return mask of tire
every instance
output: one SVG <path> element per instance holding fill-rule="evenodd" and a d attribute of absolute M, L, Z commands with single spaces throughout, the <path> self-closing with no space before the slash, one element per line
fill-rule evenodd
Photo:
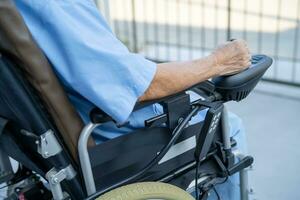
<path fill-rule="evenodd" d="M 149 199 L 154 200 L 194 200 L 194 198 L 188 193 L 180 188 L 173 185 L 164 183 L 156 182 L 140 182 L 142 183 L 137 183 L 124 186 L 111 191 L 105 194 L 98 198 L 96 199 L 99 200 L 145 200 Z"/>

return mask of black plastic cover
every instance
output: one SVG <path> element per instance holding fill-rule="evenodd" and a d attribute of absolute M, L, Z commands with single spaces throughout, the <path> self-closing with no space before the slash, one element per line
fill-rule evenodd
<path fill-rule="evenodd" d="M 272 59 L 265 55 L 254 55 L 251 60 L 252 64 L 249 68 L 239 73 L 234 75 L 217 77 L 212 80 L 215 85 L 216 91 L 220 93 L 225 101 L 229 101 L 231 100 L 235 101 L 239 101 L 247 97 L 250 92 L 254 89 L 258 82 L 267 70 L 272 64 Z"/>

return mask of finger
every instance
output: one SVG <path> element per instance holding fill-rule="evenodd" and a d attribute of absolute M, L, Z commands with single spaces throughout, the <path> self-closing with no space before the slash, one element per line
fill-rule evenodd
<path fill-rule="evenodd" d="M 251 54 L 249 53 L 247 56 L 247 60 L 250 61 L 252 58 Z"/>

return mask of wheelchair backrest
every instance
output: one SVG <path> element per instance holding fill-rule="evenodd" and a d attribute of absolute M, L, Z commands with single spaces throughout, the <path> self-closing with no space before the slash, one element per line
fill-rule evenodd
<path fill-rule="evenodd" d="M 55 127 L 52 127 L 46 113 L 43 109 L 38 99 L 23 77 L 21 76 L 21 72 L 17 69 L 16 65 L 5 56 L 1 55 L 0 58 L 0 118 L 4 118 L 9 122 L 1 134 L 1 149 L 5 149 L 8 155 L 19 161 L 25 166 L 33 170 L 37 169 L 41 172 L 46 173 L 52 165 L 49 163 L 45 163 L 36 150 L 37 148 L 35 142 L 38 137 L 50 129 L 55 131 Z M 17 148 L 24 152 L 21 159 L 19 155 L 14 153 Z M 23 131 L 30 133 L 35 133 L 29 137 L 28 137 Z M 8 139 L 8 138 L 14 138 L 13 141 Z M 30 163 L 34 160 L 34 164 Z"/>
<path fill-rule="evenodd" d="M 69 150 L 74 158 L 77 159 L 77 145 L 80 132 L 83 127 L 83 123 L 76 111 L 70 103 L 66 94 L 54 73 L 47 59 L 33 40 L 32 37 L 21 16 L 18 12 L 14 4 L 11 0 L 0 0 L 0 11 L 1 15 L 0 20 L 0 53 L 7 55 L 14 60 L 14 61 L 21 70 L 25 78 L 29 81 L 31 86 L 36 90 L 38 95 L 42 101 L 42 103 L 46 108 Z M 14 100 L 8 99 L 11 104 L 15 104 Z M 21 106 L 27 107 L 27 105 L 20 102 Z M 29 123 L 35 123 L 32 119 Z M 35 126 L 31 124 L 27 124 L 29 126 Z M 6 113 L 0 113 L 1 116 Z M 27 119 L 18 119 L 22 121 Z M 34 120 L 38 120 L 38 116 L 37 118 Z M 26 123 L 20 123 L 25 125 Z"/>

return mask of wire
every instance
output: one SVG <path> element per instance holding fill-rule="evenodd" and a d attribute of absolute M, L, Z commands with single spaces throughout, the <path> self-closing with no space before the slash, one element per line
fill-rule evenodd
<path fill-rule="evenodd" d="M 215 184 L 216 185 L 222 184 L 226 182 L 228 179 L 228 175 L 224 180 Z"/>
<path fill-rule="evenodd" d="M 195 180 L 195 192 L 196 200 L 199 200 L 199 196 L 198 185 L 198 175 L 199 171 L 198 173 L 199 169 L 198 171 L 199 165 L 200 162 L 198 161 L 197 160 L 196 165 Z"/>
<path fill-rule="evenodd" d="M 0 190 L 5 189 L 5 188 L 10 186 L 14 184 L 9 184 L 11 185 L 7 184 L 4 186 L 0 187 Z"/>
<path fill-rule="evenodd" d="M 221 198 L 218 192 L 215 187 L 214 185 L 213 188 L 212 188 L 216 195 L 218 200 L 221 200 Z"/>
<path fill-rule="evenodd" d="M 22 181 L 20 181 L 16 183 L 7 184 L 4 186 L 0 187 L 0 190 L 4 189 L 10 186 L 12 186 L 20 182 Z"/>
<path fill-rule="evenodd" d="M 132 183 L 140 178 L 150 169 L 161 160 L 163 156 L 164 156 L 177 140 L 180 136 L 182 132 L 187 125 L 190 120 L 195 114 L 199 112 L 200 106 L 195 106 L 189 114 L 185 117 L 183 121 L 181 121 L 179 125 L 172 131 L 172 137 L 168 143 L 162 149 L 149 163 L 149 164 L 140 171 L 132 176 L 113 185 L 105 189 L 90 196 L 88 199 L 91 199 L 95 197 L 100 194 L 102 194 L 118 187 L 125 184 Z"/>
<path fill-rule="evenodd" d="M 20 180 L 18 181 L 13 183 L 7 184 L 4 186 L 0 187 L 0 190 L 4 189 L 8 187 L 13 186 L 21 182 L 22 181 L 24 180 Z"/>

